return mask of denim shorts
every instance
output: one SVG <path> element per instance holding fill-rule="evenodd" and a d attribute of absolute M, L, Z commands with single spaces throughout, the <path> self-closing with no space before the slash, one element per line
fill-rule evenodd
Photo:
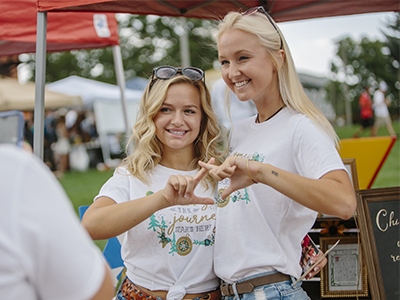
<path fill-rule="evenodd" d="M 301 281 L 292 286 L 292 282 L 296 280 L 292 277 L 292 280 L 289 280 L 271 284 L 255 287 L 251 293 L 240 294 L 239 296 L 241 300 L 304 300 L 311 300 L 305 291 L 301 287 L 302 283 Z M 254 278 L 266 275 L 273 273 L 272 271 L 267 273 L 260 274 L 253 276 L 251 276 L 237 282 L 241 282 Z M 231 296 L 223 296 L 221 300 L 237 300 L 235 294 Z"/>

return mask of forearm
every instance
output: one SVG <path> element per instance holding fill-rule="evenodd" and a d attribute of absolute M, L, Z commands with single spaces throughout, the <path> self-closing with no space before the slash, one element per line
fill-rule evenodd
<path fill-rule="evenodd" d="M 139 199 L 117 204 L 112 200 L 106 197 L 102 197 L 95 201 L 88 209 L 84 215 L 82 223 L 94 240 L 105 239 L 111 238 L 119 235 L 139 224 L 149 217 L 155 212 L 168 206 L 162 198 L 162 191 L 158 192 L 153 194 Z"/>
<path fill-rule="evenodd" d="M 276 168 L 271 165 L 252 161 L 249 167 L 253 179 L 260 184 L 265 184 L 270 186 L 276 190 L 304 206 L 321 213 L 332 215 L 345 219 L 350 218 L 354 213 L 356 206 L 356 200 L 354 191 L 347 173 L 343 170 L 337 170 L 327 173 L 319 179 L 311 179 Z"/>

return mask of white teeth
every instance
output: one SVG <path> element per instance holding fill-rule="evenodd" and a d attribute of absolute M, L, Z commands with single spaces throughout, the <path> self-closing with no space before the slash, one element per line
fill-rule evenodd
<path fill-rule="evenodd" d="M 170 133 L 178 135 L 184 135 L 185 133 L 185 131 L 174 131 L 170 130 L 169 129 Z"/>
<path fill-rule="evenodd" d="M 239 82 L 235 83 L 235 85 L 236 87 L 240 87 L 245 85 L 249 82 L 247 81 L 241 81 L 243 82 Z"/>

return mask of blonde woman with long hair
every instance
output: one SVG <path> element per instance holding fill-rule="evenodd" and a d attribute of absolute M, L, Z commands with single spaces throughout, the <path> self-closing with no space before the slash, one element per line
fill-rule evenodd
<path fill-rule="evenodd" d="M 263 7 L 256 7 L 243 13 L 231 12 L 220 22 L 217 40 L 222 76 L 227 85 L 237 96 L 240 101 L 253 100 L 259 114 L 234 124 L 230 138 L 229 156 L 220 167 L 204 161 L 199 164 L 207 169 L 212 177 L 219 181 L 215 254 L 214 264 L 216 273 L 223 281 L 221 292 L 225 299 L 310 299 L 301 286 L 301 281 L 296 282 L 302 272 L 299 264 L 301 253 L 301 242 L 313 225 L 318 212 L 347 219 L 353 215 L 356 207 L 355 193 L 347 172 L 335 147 L 338 141 L 334 130 L 328 121 L 306 96 L 297 75 L 289 49 L 283 36 L 276 24 Z"/>
<path fill-rule="evenodd" d="M 202 160 L 217 164 L 222 160 L 221 143 L 221 128 L 212 109 L 210 95 L 205 85 L 204 71 L 193 67 L 179 68 L 164 66 L 155 69 L 141 100 L 139 111 L 130 142 L 133 146 L 134 153 L 127 157 L 115 171 L 113 176 L 105 183 L 84 216 L 82 222 L 93 239 L 106 239 L 127 232 L 123 242 L 121 252 L 127 275 L 117 293 L 117 299 L 123 300 L 162 299 L 193 299 L 204 298 L 215 300 L 220 298 L 219 282 L 213 271 L 213 255 L 215 227 L 215 203 L 217 182 L 203 169 L 199 168 L 198 161 Z"/>

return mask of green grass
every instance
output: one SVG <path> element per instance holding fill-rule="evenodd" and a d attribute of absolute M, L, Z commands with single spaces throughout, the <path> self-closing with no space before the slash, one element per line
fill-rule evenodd
<path fill-rule="evenodd" d="M 71 200 L 77 214 L 79 215 L 78 209 L 80 206 L 89 205 L 93 203 L 93 199 L 98 193 L 101 187 L 112 175 L 112 171 L 99 172 L 95 169 L 90 169 L 85 172 L 80 172 L 74 171 L 66 172 L 60 180 L 60 182 L 67 194 Z M 105 240 L 99 240 L 94 242 L 99 246 L 100 249 L 104 249 L 104 247 L 107 241 Z"/>
<path fill-rule="evenodd" d="M 85 172 L 66 172 L 64 176 L 60 181 L 65 190 L 72 202 L 77 213 L 79 206 L 85 205 L 89 205 L 93 202 L 93 198 L 97 195 L 102 185 L 111 177 L 113 172 L 111 171 L 100 172 L 95 169 L 91 169 Z M 373 188 L 378 188 L 400 186 L 400 150 L 399 141 L 396 142 L 391 151 L 377 177 L 372 187 Z M 340 138 L 351 138 L 353 134 L 359 126 L 357 125 L 353 125 L 355 126 L 335 128 L 337 133 Z M 103 250 L 106 240 L 96 241 L 96 244 Z M 398 134 L 400 131 L 400 122 L 394 122 L 393 125 Z M 381 128 L 378 133 L 378 135 L 388 135 L 386 128 Z M 369 132 L 368 131 L 362 136 L 368 136 Z"/>

